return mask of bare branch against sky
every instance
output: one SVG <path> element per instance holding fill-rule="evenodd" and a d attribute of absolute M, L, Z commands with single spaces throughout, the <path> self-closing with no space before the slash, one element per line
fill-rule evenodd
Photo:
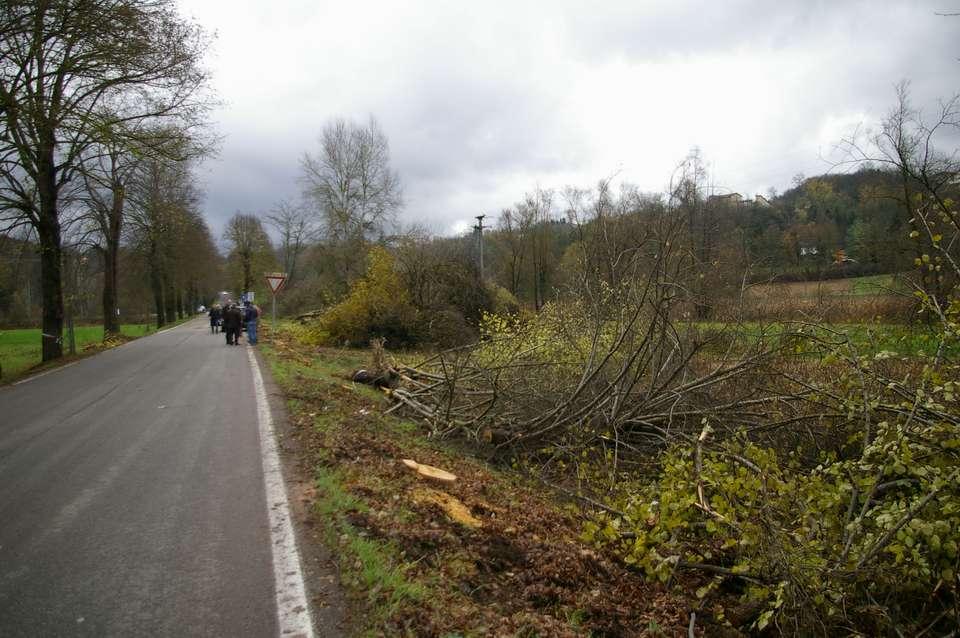
<path fill-rule="evenodd" d="M 635 1 L 525 3 L 363 2 L 180 0 L 184 11 L 218 34 L 217 52 L 210 62 L 226 106 L 219 114 L 219 128 L 227 137 L 221 159 L 207 163 L 208 214 L 217 229 L 238 209 L 269 211 L 277 201 L 298 197 L 299 158 L 314 147 L 325 123 L 338 116 L 363 121 L 374 115 L 389 139 L 393 161 L 405 188 L 404 222 L 423 221 L 440 233 L 464 226 L 479 212 L 497 211 L 534 186 L 588 185 L 613 172 L 647 190 L 663 190 L 676 163 L 698 145 L 718 187 L 750 194 L 788 187 L 795 173 L 818 174 L 830 168 L 824 157 L 853 126 L 876 124 L 895 98 L 894 85 L 909 78 L 916 105 L 926 108 L 960 90 L 960 21 L 940 15 L 954 7 L 918 1 L 782 2 L 742 1 L 724 3 Z"/>

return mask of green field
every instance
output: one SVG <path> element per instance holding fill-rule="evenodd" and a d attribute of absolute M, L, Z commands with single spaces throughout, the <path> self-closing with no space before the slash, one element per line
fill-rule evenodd
<path fill-rule="evenodd" d="M 878 322 L 823 324 L 817 326 L 795 322 L 745 322 L 739 325 L 719 322 L 698 322 L 693 325 L 707 337 L 721 337 L 718 343 L 724 344 L 733 338 L 737 343 L 752 345 L 759 339 L 763 339 L 769 344 L 777 344 L 784 334 L 801 331 L 814 339 L 802 347 L 802 353 L 818 356 L 823 353 L 823 346 L 814 345 L 815 340 L 833 344 L 846 354 L 873 355 L 884 352 L 911 357 L 923 358 L 933 356 L 940 345 L 940 335 L 929 326 L 922 324 L 909 325 Z M 944 354 L 954 357 L 960 355 L 960 344 L 951 339 L 945 346 Z"/>
<path fill-rule="evenodd" d="M 850 294 L 857 295 L 870 295 L 900 293 L 909 293 L 910 289 L 906 282 L 901 278 L 890 274 L 867 276 L 849 279 L 850 285 Z"/>
<path fill-rule="evenodd" d="M 748 295 L 755 297 L 767 297 L 772 295 L 776 297 L 790 296 L 803 298 L 820 297 L 846 297 L 879 296 L 910 293 L 911 289 L 902 277 L 890 274 L 884 274 L 853 278 L 818 281 L 804 281 L 756 284 L 749 288 Z"/>
<path fill-rule="evenodd" d="M 24 374 L 31 368 L 41 363 L 41 329 L 0 329 L 0 382 L 6 382 Z M 103 326 L 81 326 L 74 329 L 78 354 L 86 346 L 100 342 L 103 338 Z M 141 337 L 153 332 L 157 329 L 151 324 L 126 324 L 121 326 L 122 335 L 129 337 Z M 64 337 L 64 350 L 67 351 L 67 336 L 65 332 Z"/>

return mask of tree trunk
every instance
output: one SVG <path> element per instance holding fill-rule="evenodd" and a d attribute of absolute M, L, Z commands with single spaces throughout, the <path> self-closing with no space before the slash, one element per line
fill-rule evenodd
<path fill-rule="evenodd" d="M 158 261 L 157 249 L 155 243 L 151 243 L 150 258 L 150 274 L 151 288 L 153 293 L 156 313 L 156 324 L 157 328 L 161 327 L 166 323 L 164 298 L 163 291 L 163 284 Z"/>
<path fill-rule="evenodd" d="M 120 334 L 120 325 L 117 313 L 118 299 L 118 259 L 120 239 L 122 226 L 123 204 L 123 192 L 115 187 L 113 193 L 112 208 L 110 212 L 108 232 L 105 240 L 103 296 L 102 294 L 104 339 Z"/>
<path fill-rule="evenodd" d="M 174 288 L 169 285 L 164 285 L 165 311 L 166 317 L 168 321 L 174 321 L 176 318 L 176 293 Z"/>
<path fill-rule="evenodd" d="M 244 281 L 243 286 L 243 290 L 240 291 L 240 294 L 244 294 L 252 289 L 252 254 L 247 252 L 242 254 L 243 270 Z"/>
<path fill-rule="evenodd" d="M 41 154 L 37 180 L 37 186 L 40 203 L 37 227 L 40 254 L 42 311 L 42 362 L 59 358 L 63 355 L 62 340 L 64 314 L 62 284 L 62 270 L 61 229 L 58 217 L 56 179 L 52 146 L 50 152 Z"/>
<path fill-rule="evenodd" d="M 541 299 L 539 285 L 539 267 L 536 241 L 535 237 L 531 244 L 532 259 L 531 260 L 531 280 L 533 296 L 534 306 L 535 311 L 539 312 L 541 308 Z"/>
<path fill-rule="evenodd" d="M 107 239 L 106 248 L 103 253 L 104 261 L 104 276 L 102 300 L 104 339 L 114 335 L 120 335 L 120 323 L 117 315 L 118 295 L 118 255 L 119 247 L 117 243 Z"/>
<path fill-rule="evenodd" d="M 152 285 L 154 294 L 155 309 L 156 317 L 156 327 L 160 328 L 166 323 L 165 318 L 165 313 L 163 296 L 162 287 L 158 285 Z"/>

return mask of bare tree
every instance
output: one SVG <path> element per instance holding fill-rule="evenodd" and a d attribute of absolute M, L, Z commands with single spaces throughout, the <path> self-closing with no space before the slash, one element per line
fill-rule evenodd
<path fill-rule="evenodd" d="M 207 103 L 203 90 L 208 80 L 200 62 L 208 40 L 201 28 L 178 17 L 174 0 L 65 0 L 55 1 L 11 0 L 0 5 L 0 102 L 0 202 L 7 226 L 24 222 L 35 228 L 40 245 L 43 307 L 43 361 L 62 355 L 63 300 L 61 276 L 61 192 L 74 174 L 81 154 L 104 130 L 119 124 L 176 117 L 190 119 L 201 117 Z"/>
<path fill-rule="evenodd" d="M 193 210 L 187 215 L 183 230 L 176 244 L 177 277 L 181 308 L 186 313 L 211 299 L 215 290 L 219 290 L 222 282 L 222 272 L 219 266 L 221 258 L 209 227 L 198 210 Z"/>
<path fill-rule="evenodd" d="M 612 287 L 618 287 L 626 273 L 624 266 L 640 246 L 649 242 L 649 227 L 644 221 L 645 216 L 662 213 L 663 204 L 660 195 L 642 193 L 634 184 L 622 182 L 617 190 L 612 183 L 613 177 L 600 179 L 593 190 L 569 187 L 564 190 L 565 214 L 572 226 L 575 241 L 565 258 L 565 286 L 577 289 L 590 286 L 600 281 Z"/>
<path fill-rule="evenodd" d="M 95 238 L 93 245 L 99 252 L 103 260 L 104 272 L 102 297 L 104 336 L 120 333 L 120 326 L 117 314 L 119 252 L 125 219 L 126 188 L 140 164 L 150 158 L 158 158 L 170 161 L 186 161 L 213 152 L 213 141 L 197 136 L 190 137 L 180 129 L 168 127 L 159 128 L 146 126 L 141 130 L 119 129 L 116 133 L 105 131 L 102 139 L 88 148 L 82 155 L 78 169 L 83 185 L 79 198 L 85 209 L 84 216 L 85 226 L 91 229 Z"/>
<path fill-rule="evenodd" d="M 241 272 L 242 291 L 253 291 L 255 266 L 271 262 L 273 250 L 268 236 L 258 218 L 254 215 L 237 213 L 230 219 L 224 232 L 224 240 L 230 245 L 230 254 L 228 259 L 238 264 Z"/>
<path fill-rule="evenodd" d="M 955 282 L 944 273 L 937 263 L 958 258 L 960 238 L 940 241 L 947 234 L 942 227 L 950 229 L 951 234 L 960 224 L 953 200 L 960 168 L 960 158 L 956 151 L 946 152 L 939 150 L 960 127 L 960 94 L 941 103 L 933 118 L 925 117 L 910 101 L 909 82 L 903 81 L 896 86 L 897 102 L 875 132 L 861 135 L 859 131 L 840 142 L 839 147 L 845 157 L 838 165 L 860 165 L 869 163 L 893 170 L 900 178 L 903 218 L 911 229 L 910 236 L 919 273 L 919 287 L 940 305 L 944 305 Z M 932 263 L 923 257 L 934 252 L 939 254 Z"/>
<path fill-rule="evenodd" d="M 306 152 L 301 161 L 301 179 L 306 200 L 311 203 L 319 214 L 327 241 L 347 245 L 342 264 L 344 278 L 351 279 L 358 275 L 363 263 L 363 243 L 383 233 L 402 205 L 402 193 L 399 175 L 391 168 L 388 140 L 375 119 L 371 118 L 365 127 L 344 119 L 333 120 L 324 127 L 320 137 L 320 151 L 315 155 Z"/>
<path fill-rule="evenodd" d="M 531 267 L 531 278 L 535 309 L 540 310 L 546 301 L 547 273 L 550 255 L 549 242 L 552 232 L 550 225 L 552 219 L 553 201 L 553 190 L 537 188 L 531 193 L 526 194 L 524 200 L 516 207 L 522 220 L 521 225 L 527 228 L 527 235 L 530 245 Z"/>
<path fill-rule="evenodd" d="M 439 244 L 424 227 L 411 227 L 398 237 L 395 253 L 397 268 L 410 295 L 412 303 L 419 309 L 434 309 L 436 305 L 435 301 L 439 295 L 439 277 L 445 265 L 443 252 Z"/>
<path fill-rule="evenodd" d="M 177 247 L 189 227 L 204 223 L 198 210 L 200 195 L 193 181 L 189 164 L 185 162 L 167 162 L 151 159 L 138 164 L 126 190 L 128 233 L 132 244 L 145 255 L 155 306 L 157 325 L 160 326 L 173 319 L 179 308 L 181 315 L 183 308 L 177 267 L 183 256 Z"/>
<path fill-rule="evenodd" d="M 297 263 L 310 242 L 316 238 L 317 230 L 313 215 L 306 207 L 282 200 L 266 218 L 268 222 L 278 233 L 280 238 L 279 255 L 282 267 L 287 274 L 288 283 L 293 281 L 297 274 Z"/>
<path fill-rule="evenodd" d="M 522 233 L 521 221 L 515 208 L 506 208 L 501 211 L 498 221 L 495 239 L 497 244 L 502 244 L 504 253 L 503 266 L 509 291 L 515 296 L 519 295 L 522 271 L 526 254 Z"/>
<path fill-rule="evenodd" d="M 708 205 L 706 194 L 708 176 L 700 150 L 695 147 L 677 167 L 671 180 L 669 192 L 670 204 L 686 224 L 686 235 L 694 276 L 691 281 L 690 285 L 694 294 L 694 311 L 697 319 L 705 319 L 712 313 L 714 304 L 713 296 L 706 274 L 712 270 L 715 253 L 716 227 L 713 208 Z"/>
<path fill-rule="evenodd" d="M 609 285 L 615 285 L 619 276 L 618 261 L 621 255 L 621 250 L 616 241 L 617 235 L 612 223 L 614 208 L 611 191 L 611 178 L 605 178 L 598 181 L 595 192 L 575 187 L 567 187 L 564 192 L 567 214 L 577 230 L 582 262 L 576 270 L 581 277 L 589 273 L 590 277 L 606 281 Z"/>

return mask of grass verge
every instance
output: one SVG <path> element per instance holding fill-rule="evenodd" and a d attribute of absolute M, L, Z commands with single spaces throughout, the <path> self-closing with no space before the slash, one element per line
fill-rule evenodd
<path fill-rule="evenodd" d="M 104 342 L 103 326 L 79 326 L 75 328 L 77 355 L 67 355 L 53 362 L 41 363 L 41 329 L 0 329 L 0 383 L 9 383 L 30 373 L 59 366 L 130 340 L 155 333 L 158 329 L 152 324 L 122 324 L 121 329 L 121 338 L 108 342 Z M 178 325 L 193 317 L 166 325 L 164 329 Z"/>

